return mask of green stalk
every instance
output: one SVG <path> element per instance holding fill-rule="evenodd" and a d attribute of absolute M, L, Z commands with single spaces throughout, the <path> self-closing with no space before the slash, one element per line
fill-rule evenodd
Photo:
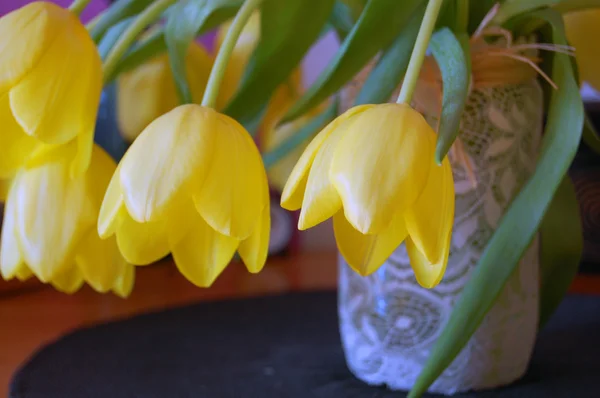
<path fill-rule="evenodd" d="M 429 42 L 436 24 L 443 0 L 429 0 L 429 2 L 423 19 L 411 57 L 400 93 L 397 100 L 399 104 L 405 103 L 408 104 L 411 102 L 425 57 Z"/>
<path fill-rule="evenodd" d="M 215 106 L 218 94 L 229 59 L 237 41 L 246 23 L 255 9 L 259 6 L 262 0 L 246 0 L 236 15 L 228 31 L 220 49 L 210 74 L 207 84 L 202 102 L 202 106 L 213 107 Z"/>
<path fill-rule="evenodd" d="M 470 0 L 457 0 L 457 33 L 467 32 L 469 20 L 469 16 Z"/>
<path fill-rule="evenodd" d="M 68 9 L 73 13 L 79 16 L 91 1 L 92 0 L 74 0 Z"/>
<path fill-rule="evenodd" d="M 158 0 L 142 12 L 123 34 L 119 41 L 116 43 L 108 55 L 103 65 L 104 75 L 104 83 L 110 81 L 117 65 L 121 58 L 141 33 L 151 24 L 157 20 L 168 7 L 177 2 L 177 0 Z"/>

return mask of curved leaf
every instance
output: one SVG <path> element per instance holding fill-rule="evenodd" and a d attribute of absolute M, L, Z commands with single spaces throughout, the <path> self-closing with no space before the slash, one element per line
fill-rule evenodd
<path fill-rule="evenodd" d="M 540 258 L 541 269 L 540 312 L 539 326 L 543 327 L 558 307 L 576 276 L 578 272 L 583 250 L 583 239 L 581 218 L 579 205 L 574 187 L 570 180 L 567 176 L 560 185 L 540 226 L 541 247 Z"/>
<path fill-rule="evenodd" d="M 366 81 L 360 91 L 355 101 L 355 105 L 387 102 L 390 98 L 395 90 L 400 84 L 406 71 L 422 20 L 425 8 L 424 5 L 417 9 L 404 29 L 393 42 L 385 51 L 369 75 Z"/>
<path fill-rule="evenodd" d="M 257 114 L 261 111 L 268 102 L 276 88 L 288 78 L 321 33 L 332 11 L 334 0 L 268 0 L 261 7 L 261 38 L 254 52 L 238 91 L 225 109 L 225 113 L 237 120 L 244 125 L 255 119 Z"/>
<path fill-rule="evenodd" d="M 122 20 L 133 16 L 141 12 L 153 2 L 153 0 L 119 0 L 121 1 L 114 2 L 104 13 L 99 16 L 97 21 L 93 23 L 89 33 L 94 41 L 98 42 L 109 29 Z"/>
<path fill-rule="evenodd" d="M 430 47 L 440 69 L 443 82 L 443 93 L 442 108 L 435 154 L 436 163 L 440 164 L 458 136 L 461 120 L 468 95 L 470 80 L 470 59 L 468 50 L 463 52 L 463 45 L 450 29 L 442 28 L 433 34 Z M 468 46 L 468 37 L 465 33 L 460 35 L 464 37 L 462 41 Z"/>
<path fill-rule="evenodd" d="M 180 0 L 173 8 L 168 18 L 164 32 L 170 63 L 177 89 L 179 95 L 182 103 L 192 103 L 192 97 L 187 80 L 186 65 L 185 61 L 188 51 L 190 45 L 210 17 L 216 12 L 222 9 L 229 9 L 236 8 L 240 5 L 240 1 L 236 0 Z"/>
<path fill-rule="evenodd" d="M 588 147 L 596 153 L 600 154 L 600 138 L 591 120 L 586 115 L 585 123 L 583 129 L 583 140 Z"/>
<path fill-rule="evenodd" d="M 552 73 L 553 81 L 561 88 L 552 93 L 546 128 L 542 143 L 541 152 L 534 173 L 510 206 L 488 244 L 454 308 L 449 320 L 432 350 L 427 362 L 409 395 L 414 398 L 422 395 L 463 348 L 481 323 L 515 269 L 522 255 L 532 241 L 546 212 L 576 153 L 580 141 L 582 127 L 584 120 L 584 109 L 577 82 L 574 76 L 571 63 L 567 55 L 558 53 L 554 55 Z M 566 45 L 563 22 L 560 14 L 552 10 L 545 10 L 532 13 L 534 17 L 546 20 L 553 27 L 553 43 Z"/>
<path fill-rule="evenodd" d="M 319 104 L 329 96 L 337 91 L 352 78 L 381 50 L 390 44 L 398 35 L 406 25 L 413 13 L 423 0 L 370 0 L 367 4 L 358 21 L 342 44 L 335 57 L 329 65 L 321 74 L 317 80 L 284 117 L 282 123 L 288 122 L 295 119 Z"/>
<path fill-rule="evenodd" d="M 98 51 L 102 60 L 105 60 L 110 51 L 119 39 L 120 37 L 133 21 L 134 19 L 133 17 L 129 17 L 117 23 L 107 30 L 97 47 L 98 47 Z"/>
<path fill-rule="evenodd" d="M 351 30 L 355 23 L 354 19 L 352 15 L 352 11 L 349 6 L 340 0 L 336 0 L 334 4 L 332 12 L 330 18 L 330 22 L 336 31 L 338 35 L 342 39 L 346 37 Z"/>
<path fill-rule="evenodd" d="M 494 22 L 498 24 L 502 24 L 508 20 L 519 15 L 539 9 L 546 7 L 550 7 L 559 4 L 562 0 L 506 0 L 500 7 L 497 14 L 494 18 Z"/>

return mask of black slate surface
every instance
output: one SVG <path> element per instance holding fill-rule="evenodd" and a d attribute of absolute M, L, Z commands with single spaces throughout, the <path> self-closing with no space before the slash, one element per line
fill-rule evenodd
<path fill-rule="evenodd" d="M 145 315 L 77 331 L 40 350 L 15 375 L 11 385 L 10 398 L 131 398 L 274 397 L 399 398 L 406 394 L 367 386 L 353 377 L 346 367 L 338 332 L 336 298 L 335 293 L 310 293 L 242 300 L 205 303 Z M 567 298 L 552 321 L 541 333 L 530 369 L 526 377 L 515 385 L 498 390 L 459 395 L 463 397 L 507 398 L 564 397 L 600 397 L 600 297 L 572 296 Z"/>

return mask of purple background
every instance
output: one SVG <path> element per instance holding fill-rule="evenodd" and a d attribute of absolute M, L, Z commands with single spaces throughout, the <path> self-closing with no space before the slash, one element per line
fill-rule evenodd
<path fill-rule="evenodd" d="M 95 15 L 107 7 L 108 1 L 102 0 L 92 0 L 90 4 L 84 11 L 82 15 L 82 18 L 84 22 L 88 21 Z M 21 7 L 26 4 L 33 2 L 30 0 L 4 0 L 0 2 L 0 15 L 7 13 Z M 72 1 L 70 0 L 46 0 L 55 3 L 64 7 L 68 7 Z"/>

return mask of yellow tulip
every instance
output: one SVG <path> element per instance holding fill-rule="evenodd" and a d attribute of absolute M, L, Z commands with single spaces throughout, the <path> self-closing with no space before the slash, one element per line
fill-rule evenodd
<path fill-rule="evenodd" d="M 299 224 L 301 231 L 333 217 L 335 237 L 341 253 L 352 268 L 363 276 L 375 272 L 404 240 L 417 281 L 424 287 L 432 287 L 439 283 L 444 273 L 449 253 L 451 232 L 454 212 L 454 186 L 450 164 L 446 158 L 440 167 L 434 164 L 435 134 L 421 114 L 405 104 L 358 105 L 335 119 L 312 140 L 294 168 L 284 189 L 281 202 L 282 207 L 291 210 L 301 209 Z"/>
<path fill-rule="evenodd" d="M 600 90 L 600 52 L 594 38 L 600 35 L 600 9 L 590 9 L 590 10 L 571 12 L 564 16 L 567 37 L 571 45 L 575 46 L 576 52 L 576 59 L 579 71 L 580 81 L 586 81 L 597 90 Z"/>
<path fill-rule="evenodd" d="M 255 12 L 250 18 L 239 36 L 225 71 L 223 82 L 220 88 L 217 109 L 223 109 L 233 97 L 242 81 L 243 75 L 252 54 L 260 39 L 260 12 Z M 299 96 L 302 86 L 302 76 L 300 68 L 293 71 L 287 82 L 279 86 L 273 95 L 264 116 L 260 128 L 261 132 L 274 128 L 276 124 Z M 231 24 L 231 20 L 219 27 L 216 39 L 216 48 L 220 47 Z"/>
<path fill-rule="evenodd" d="M 112 179 L 103 202 L 98 223 L 98 231 L 102 237 L 116 236 L 119 249 L 127 261 L 137 265 L 149 264 L 171 253 L 180 272 L 193 283 L 203 287 L 210 286 L 231 260 L 237 250 L 250 272 L 259 272 L 265 264 L 268 249 L 270 222 L 269 197 L 266 175 L 259 152 L 247 131 L 234 120 L 207 107 L 191 104 L 180 106 L 152 122 L 140 135 L 126 153 Z"/>
<path fill-rule="evenodd" d="M 128 294 L 133 284 L 133 269 L 119 254 L 115 239 L 101 240 L 95 227 L 104 192 L 116 167 L 115 163 L 100 147 L 94 146 L 90 166 L 83 175 L 71 178 L 69 170 L 69 159 L 77 149 L 74 142 L 34 155 L 39 163 L 23 169 L 16 174 L 10 188 L 6 205 L 0 245 L 0 270 L 4 279 L 26 279 L 33 274 L 43 283 L 51 283 L 61 291 L 73 292 L 85 281 L 99 292 L 115 291 L 124 296 Z"/>
<path fill-rule="evenodd" d="M 71 172 L 82 174 L 88 166 L 92 150 L 94 130 L 102 83 L 102 67 L 101 60 L 94 43 L 76 15 L 50 2 L 33 2 L 0 18 L 0 119 L 3 129 L 0 139 L 0 178 L 12 175 L 25 161 L 30 154 L 41 144 L 63 144 L 77 139 L 78 151 L 72 155 Z"/>
<path fill-rule="evenodd" d="M 126 140 L 132 142 L 153 120 L 178 106 L 179 100 L 169 61 L 168 55 L 164 54 L 153 59 L 133 70 L 121 75 L 118 81 L 117 100 L 117 118 L 120 130 Z M 196 104 L 201 101 L 214 59 L 197 43 L 191 43 L 186 59 L 187 77 L 193 100 Z"/>
<path fill-rule="evenodd" d="M 11 179 L 0 179 L 0 202 L 4 202 L 6 200 L 11 181 Z"/>

